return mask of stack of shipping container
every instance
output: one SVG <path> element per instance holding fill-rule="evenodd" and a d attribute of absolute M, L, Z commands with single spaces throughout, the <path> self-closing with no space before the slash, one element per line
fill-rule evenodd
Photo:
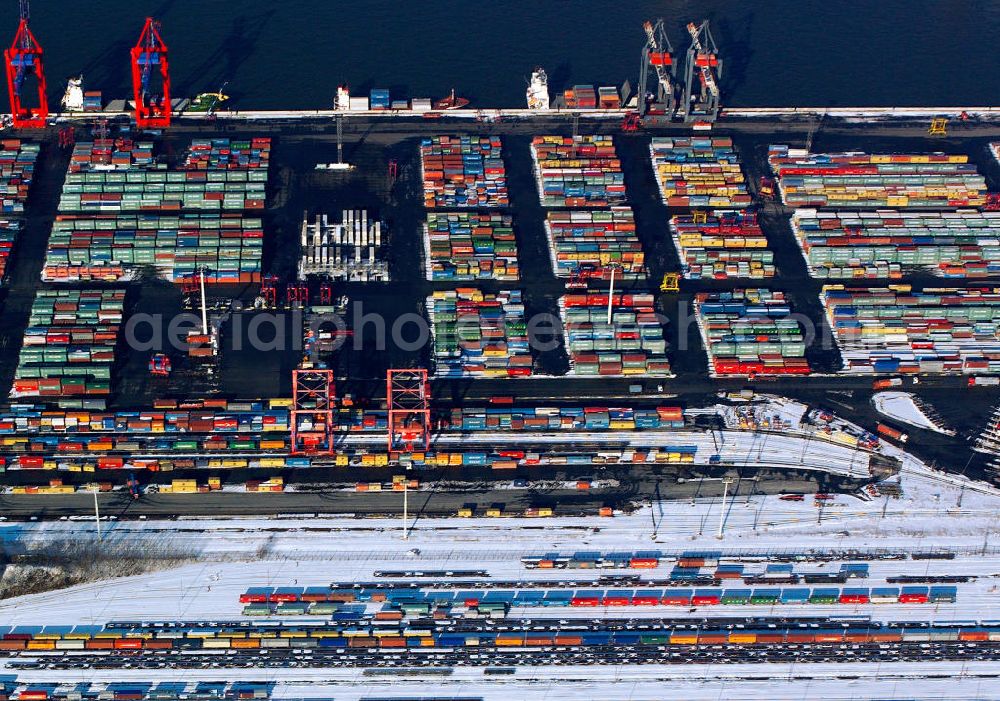
<path fill-rule="evenodd" d="M 55 398 L 85 395 L 106 395 L 110 393 L 110 378 L 123 311 L 125 291 L 113 289 L 95 290 L 40 290 L 34 300 L 11 392 L 12 397 L 42 397 Z"/>
<path fill-rule="evenodd" d="M 994 278 L 1000 271 L 1000 216 L 985 210 L 989 199 L 984 178 L 965 154 L 930 153 L 870 154 L 861 152 L 815 153 L 773 144 L 768 151 L 769 165 L 778 179 L 783 203 L 799 208 L 792 215 L 791 226 L 812 275 L 818 278 L 903 280 L 920 271 L 951 278 Z M 837 285 L 824 286 L 821 300 L 840 347 L 844 373 L 1000 373 L 997 304 L 1000 298 L 994 289 L 914 289 L 906 283 L 887 288 L 873 287 L 850 289 Z"/>
<path fill-rule="evenodd" d="M 956 288 L 913 290 L 908 286 L 848 288 L 838 284 L 823 287 L 822 297 L 827 316 L 839 343 L 845 371 L 853 373 L 945 373 L 1000 374 L 1000 291 L 994 288 Z"/>
<path fill-rule="evenodd" d="M 748 207 L 751 202 L 738 156 L 729 137 L 692 137 L 676 138 L 654 137 L 651 142 L 650 149 L 655 176 L 664 202 L 671 207 L 714 208 L 738 209 Z"/>
<path fill-rule="evenodd" d="M 684 276 L 689 279 L 709 279 L 722 280 L 731 278 L 760 279 L 775 277 L 773 252 L 767 248 L 768 243 L 755 214 L 734 210 L 716 210 L 703 215 L 675 215 L 669 222 L 675 245 L 681 256 Z"/>
<path fill-rule="evenodd" d="M 501 139 L 495 136 L 439 136 L 422 139 L 420 146 L 425 208 L 457 208 L 507 207 L 509 203 L 504 165 L 501 155 Z"/>
<path fill-rule="evenodd" d="M 643 430 L 680 429 L 685 426 L 681 407 L 662 406 L 654 409 L 593 407 L 493 407 L 484 409 L 465 407 L 451 409 L 446 428 L 460 429 L 464 432 L 491 430 L 540 431 L 577 430 Z"/>
<path fill-rule="evenodd" d="M 0 143 L 0 187 L 3 191 L 0 195 L 0 208 L 4 215 L 19 215 L 24 213 L 24 206 L 32 180 L 36 161 L 39 151 L 39 144 L 22 141 L 18 139 L 3 139 Z"/>
<path fill-rule="evenodd" d="M 270 137 L 255 137 L 250 140 L 210 139 L 194 139 L 186 155 L 182 170 L 206 170 L 210 171 L 229 170 L 266 173 L 269 165 L 270 155 Z M 266 176 L 263 180 L 254 178 L 254 182 L 266 182 Z"/>
<path fill-rule="evenodd" d="M 103 108 L 103 100 L 102 91 L 84 91 L 83 112 L 100 112 Z"/>
<path fill-rule="evenodd" d="M 496 136 L 436 136 L 421 140 L 420 152 L 427 222 L 424 231 L 425 267 L 427 279 L 440 282 L 519 281 L 520 273 L 512 216 L 485 210 L 510 207 L 500 138 Z M 531 375 L 533 361 L 527 341 L 526 322 L 520 289 L 488 293 L 472 286 L 437 291 L 426 300 L 434 343 L 432 355 L 435 375 L 445 377 L 514 377 Z M 446 212 L 452 207 L 471 211 Z"/>
<path fill-rule="evenodd" d="M 387 89 L 375 88 L 370 91 L 370 99 L 369 104 L 371 110 L 389 110 L 391 105 L 390 91 Z"/>
<path fill-rule="evenodd" d="M 564 295 L 559 302 L 571 375 L 630 376 L 669 375 L 661 317 L 655 313 L 655 300 L 651 294 L 622 291 L 622 287 L 646 280 L 648 271 L 631 208 L 627 206 L 627 194 L 621 165 L 611 136 L 579 135 L 573 137 L 535 136 L 531 145 L 541 204 L 548 209 L 545 226 L 555 276 L 568 279 L 572 288 L 580 287 L 587 291 Z M 615 294 L 596 289 L 598 285 L 609 283 L 614 276 Z"/>
<path fill-rule="evenodd" d="M 207 282 L 245 284 L 260 281 L 263 232 L 261 219 L 243 217 L 241 212 L 263 211 L 270 156 L 270 138 L 255 138 L 247 140 L 194 139 L 176 171 L 154 156 L 154 143 L 117 139 L 101 139 L 76 145 L 59 204 L 59 212 L 49 242 L 43 278 L 55 282 L 127 280 L 144 267 L 165 278 L 173 281 L 194 276 L 197 269 L 208 269 Z"/>
<path fill-rule="evenodd" d="M 670 367 L 667 357 L 661 317 L 655 313 L 653 294 L 648 293 L 610 293 L 592 290 L 582 294 L 568 294 L 560 299 L 559 305 L 566 337 L 572 374 L 586 376 L 620 376 L 669 375 Z M 610 324 L 608 318 L 609 301 L 611 312 Z"/>
<path fill-rule="evenodd" d="M 682 275 L 688 279 L 763 279 L 775 277 L 774 255 L 767 247 L 768 243 L 754 213 L 742 211 L 752 204 L 739 157 L 729 137 L 691 137 L 655 137 L 649 142 L 653 173 L 663 201 L 668 207 L 696 210 L 690 214 L 674 215 L 669 222 L 669 229 L 680 258 Z M 706 340 L 712 374 L 718 373 L 720 365 L 710 343 Z M 705 330 L 700 305 L 696 305 L 700 327 Z M 734 292 L 723 292 L 719 295 L 732 296 Z M 754 363 L 763 363 L 755 356 Z M 738 364 L 729 370 L 740 369 Z"/>
<path fill-rule="evenodd" d="M 880 210 L 874 212 L 833 210 L 800 209 L 793 213 L 791 224 L 813 275 L 818 278 L 899 279 L 905 274 L 921 269 L 946 277 L 969 278 L 993 277 L 1000 274 L 1000 213 L 964 209 L 955 211 L 927 212 Z"/>
<path fill-rule="evenodd" d="M 449 212 L 435 211 L 428 213 L 425 231 L 427 278 L 434 281 L 465 281 L 484 280 L 517 281 L 519 277 L 516 242 L 510 214 L 465 212 Z"/>
<path fill-rule="evenodd" d="M 567 108 L 574 109 L 596 109 L 598 106 L 597 93 L 593 85 L 578 85 L 564 91 L 563 98 Z"/>
<path fill-rule="evenodd" d="M 33 178 L 35 165 L 40 145 L 15 139 L 3 139 L 0 144 L 0 209 L 5 217 L 17 217 L 24 214 L 24 207 Z M 5 283 L 9 264 L 22 223 L 18 220 L 5 218 L 0 221 L 0 286 Z"/>
<path fill-rule="evenodd" d="M 778 176 L 783 203 L 793 207 L 910 208 L 941 209 L 960 207 L 979 207 L 985 204 L 986 186 L 985 180 L 965 154 L 871 154 L 860 152 L 834 153 L 810 153 L 802 149 L 793 149 L 785 145 L 772 145 L 769 149 L 768 158 L 772 171 Z"/>
<path fill-rule="evenodd" d="M 77 142 L 71 155 L 68 172 L 75 174 L 97 169 L 106 170 L 142 170 L 165 169 L 167 165 L 157 163 L 154 159 L 154 145 L 152 141 L 142 141 L 138 142 L 125 138 L 97 138 L 89 142 Z"/>
<path fill-rule="evenodd" d="M 602 208 L 626 204 L 626 191 L 621 164 L 610 136 L 579 135 L 574 137 L 550 136 L 537 136 L 533 138 L 531 149 L 542 205 L 547 207 L 588 208 Z"/>
<path fill-rule="evenodd" d="M 782 292 L 760 288 L 700 293 L 695 297 L 698 322 L 710 360 L 710 373 L 714 376 L 743 375 L 806 375 L 810 373 L 810 367 L 805 357 L 806 346 L 802 330 L 797 320 L 789 317 L 792 311 Z"/>
<path fill-rule="evenodd" d="M 614 207 L 609 210 L 570 210 L 548 211 L 545 224 L 553 268 L 558 277 L 571 278 L 580 276 L 581 271 L 588 271 L 589 277 L 606 279 L 609 275 L 610 265 L 616 265 L 616 280 L 644 280 L 647 274 L 642 246 L 637 238 L 633 213 L 629 207 Z"/>
<path fill-rule="evenodd" d="M 571 109 L 610 109 L 615 110 L 621 108 L 621 100 L 618 89 L 613 86 L 602 86 L 595 89 L 593 85 L 577 85 L 565 90 L 562 96 L 565 107 Z"/>
<path fill-rule="evenodd" d="M 267 171 L 209 170 L 196 171 L 103 171 L 68 174 L 59 203 L 59 211 L 63 213 L 86 213 L 93 214 L 144 211 L 153 212 L 206 211 L 212 212 L 225 211 L 263 210 Z"/>
<path fill-rule="evenodd" d="M 141 268 L 151 269 L 161 278 L 172 281 L 193 278 L 200 269 L 207 268 L 206 283 L 259 282 L 263 241 L 263 224 L 260 218 L 246 218 L 239 214 L 183 214 L 177 215 L 137 214 L 100 216 L 60 215 L 54 224 L 48 243 L 43 279 L 50 282 L 111 281 L 129 279 Z"/>
<path fill-rule="evenodd" d="M 436 375 L 444 377 L 511 377 L 531 375 L 532 361 L 528 341 L 524 307 L 519 290 L 486 293 L 476 288 L 460 288 L 456 290 L 438 291 L 426 300 L 434 336 L 434 358 Z"/>
<path fill-rule="evenodd" d="M 4 220 L 0 220 L 0 286 L 6 282 L 7 269 L 21 226 L 20 221 Z"/>

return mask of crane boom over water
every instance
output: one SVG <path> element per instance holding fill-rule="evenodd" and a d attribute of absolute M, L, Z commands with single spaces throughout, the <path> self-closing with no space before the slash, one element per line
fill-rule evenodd
<path fill-rule="evenodd" d="M 43 51 L 29 27 L 30 9 L 28 0 L 19 0 L 19 24 L 11 47 L 4 52 L 5 65 L 13 124 L 17 128 L 45 128 L 48 113 L 46 85 L 43 67 Z M 37 89 L 37 106 L 29 107 L 24 104 L 23 90 L 26 79 L 31 75 L 35 77 Z"/>
<path fill-rule="evenodd" d="M 673 58 L 673 50 L 665 31 L 663 19 L 658 19 L 655 24 L 647 21 L 643 25 L 646 36 L 646 42 L 643 48 L 639 84 L 638 107 L 640 116 L 651 114 L 663 115 L 667 121 L 671 119 L 676 109 L 676 64 Z M 655 94 L 649 90 L 650 67 L 656 78 L 656 90 Z"/>
<path fill-rule="evenodd" d="M 686 60 L 683 114 L 685 121 L 701 120 L 714 121 L 718 116 L 721 107 L 719 81 L 722 71 L 722 63 L 717 46 L 710 30 L 709 21 L 705 20 L 699 26 L 689 22 L 687 29 L 691 37 L 691 44 L 688 50 Z M 700 86 L 695 90 L 696 79 Z"/>
<path fill-rule="evenodd" d="M 167 49 L 160 33 L 160 23 L 152 18 L 147 18 L 139 40 L 131 52 L 131 67 L 132 73 L 136 123 L 139 128 L 163 128 L 171 126 L 171 99 Z M 161 94 L 156 94 L 152 86 L 155 67 L 161 78 Z"/>

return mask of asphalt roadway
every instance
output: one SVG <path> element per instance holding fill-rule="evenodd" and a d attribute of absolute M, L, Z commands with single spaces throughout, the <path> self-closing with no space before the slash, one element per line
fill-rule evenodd
<path fill-rule="evenodd" d="M 522 516 L 528 507 L 552 507 L 555 515 L 595 515 L 603 505 L 629 509 L 636 502 L 654 499 L 716 498 L 723 492 L 721 479 L 695 478 L 679 482 L 674 478 L 657 478 L 648 474 L 645 480 L 610 488 L 595 488 L 584 491 L 538 487 L 500 489 L 484 484 L 438 489 L 425 487 L 408 492 L 408 509 L 413 518 L 455 516 L 460 508 L 468 504 L 476 504 L 476 515 L 482 516 L 490 505 L 502 504 L 506 516 Z M 123 491 L 100 493 L 98 499 L 101 516 L 129 519 L 143 517 L 167 517 L 181 514 L 193 516 L 224 516 L 302 514 L 336 514 L 369 517 L 402 515 L 403 493 L 396 491 L 359 493 L 349 489 L 334 490 L 326 487 L 310 491 L 292 491 L 281 493 L 263 493 L 222 491 L 194 494 L 145 493 L 136 501 Z M 73 516 L 93 516 L 95 499 L 91 493 L 78 492 L 64 495 L 0 495 L 0 514 L 11 520 L 39 519 L 50 520 Z M 734 499 L 752 494 L 813 493 L 820 489 L 835 491 L 856 488 L 859 484 L 840 480 L 831 481 L 822 473 L 800 477 L 773 476 L 769 479 L 742 479 L 732 483 L 728 493 Z"/>

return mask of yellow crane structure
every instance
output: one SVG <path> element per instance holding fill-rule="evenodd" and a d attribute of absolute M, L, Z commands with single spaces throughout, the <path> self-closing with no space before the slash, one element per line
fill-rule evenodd
<path fill-rule="evenodd" d="M 659 288 L 661 292 L 679 292 L 679 282 L 680 276 L 676 273 L 665 273 L 663 277 Z"/>

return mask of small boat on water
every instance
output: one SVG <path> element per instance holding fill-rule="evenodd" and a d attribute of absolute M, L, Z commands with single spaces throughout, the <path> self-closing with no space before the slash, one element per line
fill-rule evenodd
<path fill-rule="evenodd" d="M 229 100 L 229 96 L 222 92 L 228 84 L 228 81 L 216 92 L 211 92 L 201 93 L 195 96 L 185 111 L 201 113 L 211 113 L 223 102 Z"/>
<path fill-rule="evenodd" d="M 466 106 L 470 103 L 469 99 L 462 97 L 457 97 L 453 87 L 449 96 L 439 100 L 434 103 L 434 110 L 448 110 L 459 109 Z"/>

